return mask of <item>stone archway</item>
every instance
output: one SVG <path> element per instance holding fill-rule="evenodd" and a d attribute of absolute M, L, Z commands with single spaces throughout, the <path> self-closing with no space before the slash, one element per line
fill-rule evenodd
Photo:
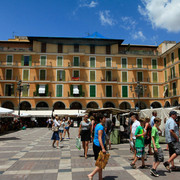
<path fill-rule="evenodd" d="M 96 102 L 92 101 L 87 104 L 87 108 L 98 109 L 99 106 Z"/>
<path fill-rule="evenodd" d="M 20 110 L 31 110 L 31 105 L 28 101 L 24 101 L 20 103 Z"/>
<path fill-rule="evenodd" d="M 72 104 L 71 102 L 70 109 L 82 109 L 82 106 L 80 102 L 73 102 Z"/>
<path fill-rule="evenodd" d="M 103 108 L 107 108 L 112 107 L 110 108 L 115 108 L 115 107 L 114 103 L 110 102 L 105 102 L 103 106 Z"/>
<path fill-rule="evenodd" d="M 42 101 L 40 102 L 38 102 L 36 106 L 37 111 L 38 110 L 41 110 L 46 109 L 46 111 L 49 107 L 49 106 L 46 102 Z"/>
<path fill-rule="evenodd" d="M 59 101 L 55 103 L 54 102 L 53 109 L 65 109 L 65 104 L 63 102 Z"/>
<path fill-rule="evenodd" d="M 119 109 L 125 109 L 123 110 L 130 109 L 131 109 L 131 107 L 130 103 L 126 102 L 122 102 L 119 106 Z"/>
<path fill-rule="evenodd" d="M 13 109 L 14 111 L 14 105 L 11 101 L 7 101 L 3 103 L 2 106 L 2 107 L 10 109 Z"/>
<path fill-rule="evenodd" d="M 147 107 L 147 106 L 144 102 L 140 101 L 138 104 L 138 101 L 135 105 L 135 108 L 138 109 L 146 109 Z M 138 107 L 139 105 L 140 103 L 140 108 Z"/>
<path fill-rule="evenodd" d="M 153 108 L 161 108 L 163 106 L 158 102 L 153 102 L 150 106 Z"/>
<path fill-rule="evenodd" d="M 166 101 L 164 107 L 170 107 L 170 105 L 169 101 Z"/>
<path fill-rule="evenodd" d="M 178 106 L 179 105 L 178 100 L 174 100 L 173 104 L 171 105 L 174 106 Z"/>

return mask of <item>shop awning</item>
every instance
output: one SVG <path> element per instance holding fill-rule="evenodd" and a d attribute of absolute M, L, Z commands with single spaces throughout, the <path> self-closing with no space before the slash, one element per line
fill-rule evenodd
<path fill-rule="evenodd" d="M 27 114 L 29 115 L 25 117 L 31 117 L 29 116 L 34 117 L 50 117 L 52 113 L 52 110 L 30 110 L 24 111 L 26 110 L 22 110 L 21 109 L 20 114 L 24 115 L 22 114 Z M 18 115 L 18 111 L 14 111 L 16 112 L 14 113 Z M 21 116 L 24 117 L 26 116 Z"/>
<path fill-rule="evenodd" d="M 60 115 L 65 116 L 65 115 L 70 116 L 75 116 L 80 117 L 84 116 L 84 114 L 85 110 L 54 110 L 54 113 L 52 114 L 56 115 Z"/>

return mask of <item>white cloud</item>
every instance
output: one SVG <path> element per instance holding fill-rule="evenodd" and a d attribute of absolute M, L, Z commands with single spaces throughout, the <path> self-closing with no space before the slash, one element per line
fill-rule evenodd
<path fill-rule="evenodd" d="M 97 6 L 98 4 L 98 2 L 96 1 L 92 1 L 90 2 L 86 0 L 80 0 L 79 8 L 80 7 L 86 7 L 93 8 Z"/>
<path fill-rule="evenodd" d="M 137 24 L 135 20 L 134 21 L 132 17 L 124 16 L 126 17 L 122 17 L 121 19 L 123 23 L 123 25 L 121 25 L 121 27 L 127 30 L 135 29 L 136 25 Z"/>
<path fill-rule="evenodd" d="M 136 33 L 132 34 L 132 37 L 135 41 L 137 39 L 141 39 L 143 42 L 146 38 L 143 33 L 142 31 L 137 31 L 139 32 L 134 32 Z"/>
<path fill-rule="evenodd" d="M 138 10 L 141 15 L 145 16 L 149 19 L 153 26 L 154 27 L 166 29 L 170 32 L 180 32 L 180 19 L 179 21 L 180 13 L 180 0 L 141 0 L 143 4 L 143 8 L 142 6 L 138 6 Z"/>
<path fill-rule="evenodd" d="M 108 25 L 113 26 L 116 22 L 110 15 L 110 11 L 108 10 L 104 10 L 106 11 L 100 11 L 99 13 L 99 17 L 102 25 Z"/>

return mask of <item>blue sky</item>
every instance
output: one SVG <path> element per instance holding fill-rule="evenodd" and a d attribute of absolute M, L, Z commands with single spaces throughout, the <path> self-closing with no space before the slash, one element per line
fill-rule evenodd
<path fill-rule="evenodd" d="M 1 19 L 0 28 L 0 40 L 6 40 L 13 37 L 13 35 L 22 36 L 39 36 L 62 37 L 84 37 L 95 32 L 98 32 L 107 38 L 120 39 L 124 39 L 124 44 L 158 45 L 165 40 L 180 42 L 180 0 L 0 0 L 0 15 Z"/>

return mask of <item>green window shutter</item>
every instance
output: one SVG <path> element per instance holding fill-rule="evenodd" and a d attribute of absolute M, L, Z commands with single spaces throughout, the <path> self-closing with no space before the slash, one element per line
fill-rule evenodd
<path fill-rule="evenodd" d="M 63 65 L 63 58 L 59 56 L 57 58 L 57 66 L 62 67 Z"/>
<path fill-rule="evenodd" d="M 153 97 L 158 97 L 159 93 L 158 92 L 158 86 L 153 86 Z"/>
<path fill-rule="evenodd" d="M 127 68 L 127 59 L 126 58 L 122 58 L 122 68 Z"/>
<path fill-rule="evenodd" d="M 90 80 L 91 82 L 95 82 L 95 71 L 90 71 Z"/>
<path fill-rule="evenodd" d="M 74 77 L 79 77 L 79 71 L 75 70 L 74 73 Z"/>
<path fill-rule="evenodd" d="M 152 59 L 152 69 L 157 69 L 157 60 L 156 59 Z"/>
<path fill-rule="evenodd" d="M 39 96 L 39 84 L 37 84 L 36 87 L 36 95 Z"/>
<path fill-rule="evenodd" d="M 12 65 L 12 55 L 8 55 L 7 58 L 7 65 Z"/>
<path fill-rule="evenodd" d="M 127 72 L 122 72 L 122 82 L 127 82 Z"/>
<path fill-rule="evenodd" d="M 56 96 L 58 97 L 62 97 L 62 85 L 57 85 L 56 88 Z"/>
<path fill-rule="evenodd" d="M 164 67 L 166 67 L 166 58 L 164 58 Z"/>
<path fill-rule="evenodd" d="M 45 80 L 46 76 L 46 70 L 40 70 L 40 80 Z"/>
<path fill-rule="evenodd" d="M 95 67 L 95 57 L 90 57 L 90 67 Z"/>
<path fill-rule="evenodd" d="M 79 57 L 74 57 L 74 66 L 79 66 Z"/>
<path fill-rule="evenodd" d="M 165 83 L 167 80 L 167 71 L 165 69 Z"/>
<path fill-rule="evenodd" d="M 157 76 L 157 72 L 153 72 L 153 83 L 157 83 L 158 81 Z"/>
<path fill-rule="evenodd" d="M 112 86 L 106 86 L 106 97 L 112 97 Z"/>
<path fill-rule="evenodd" d="M 28 81 L 29 77 L 28 78 L 29 74 L 29 70 L 23 70 L 23 81 Z"/>
<path fill-rule="evenodd" d="M 142 82 L 143 80 L 143 73 L 141 72 L 137 72 L 137 81 L 138 81 Z"/>
<path fill-rule="evenodd" d="M 137 68 L 142 68 L 142 59 L 137 59 Z"/>
<path fill-rule="evenodd" d="M 90 97 L 96 97 L 96 85 L 90 85 Z"/>
<path fill-rule="evenodd" d="M 73 96 L 73 85 L 70 85 L 70 96 Z"/>
<path fill-rule="evenodd" d="M 22 94 L 23 97 L 27 97 L 28 95 L 28 90 L 27 85 L 23 85 L 23 89 Z"/>
<path fill-rule="evenodd" d="M 32 66 L 32 56 L 29 56 L 29 66 Z"/>
<path fill-rule="evenodd" d="M 178 48 L 178 55 L 180 61 L 180 48 Z"/>
<path fill-rule="evenodd" d="M 41 56 L 41 66 L 45 66 L 46 64 L 46 56 Z"/>
<path fill-rule="evenodd" d="M 11 69 L 7 69 L 6 72 L 6 80 L 11 80 L 12 78 L 12 70 Z"/>
<path fill-rule="evenodd" d="M 78 85 L 79 92 L 80 98 L 82 95 L 82 85 Z"/>
<path fill-rule="evenodd" d="M 106 58 L 106 67 L 111 67 L 111 58 Z"/>
<path fill-rule="evenodd" d="M 57 70 L 57 81 L 60 81 L 60 70 Z"/>
<path fill-rule="evenodd" d="M 47 97 L 49 93 L 48 88 L 48 84 L 46 84 L 45 87 L 45 94 Z"/>
<path fill-rule="evenodd" d="M 65 81 L 65 70 L 63 70 L 62 73 L 62 80 Z"/>
<path fill-rule="evenodd" d="M 21 66 L 24 66 L 24 56 L 22 54 L 21 59 Z"/>
<path fill-rule="evenodd" d="M 128 97 L 128 86 L 122 86 L 122 97 Z"/>
<path fill-rule="evenodd" d="M 106 81 L 111 81 L 112 79 L 112 72 L 110 71 L 106 71 Z"/>

